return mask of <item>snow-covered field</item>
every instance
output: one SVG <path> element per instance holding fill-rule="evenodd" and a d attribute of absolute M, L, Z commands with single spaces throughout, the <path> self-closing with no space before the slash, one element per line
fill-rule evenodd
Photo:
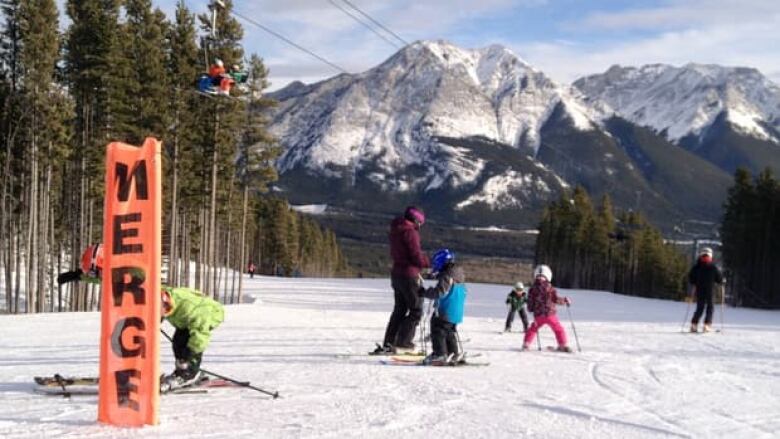
<path fill-rule="evenodd" d="M 693 335 L 679 333 L 686 304 L 619 296 L 604 292 L 566 291 L 573 299 L 572 313 L 583 352 L 572 355 L 536 351 L 520 352 L 522 333 L 502 334 L 507 286 L 470 284 L 466 321 L 459 327 L 468 352 L 483 354 L 477 360 L 491 362 L 489 367 L 435 368 L 381 365 L 377 357 L 360 356 L 381 340 L 391 305 L 390 281 L 259 278 L 245 281 L 254 303 L 227 307 L 226 322 L 216 330 L 203 367 L 282 393 L 277 401 L 244 389 L 211 389 L 208 394 L 166 395 L 161 400 L 161 425 L 137 429 L 119 429 L 96 424 L 96 396 L 65 398 L 33 394 L 33 375 L 93 375 L 97 372 L 99 317 L 97 313 L 0 316 L 0 438 L 72 437 L 77 438 L 150 437 L 183 438 L 221 437 L 284 438 L 290 437 L 375 438 L 505 437 L 564 438 L 722 437 L 771 438 L 780 433 L 780 313 L 727 308 L 725 332 Z M 566 309 L 558 310 L 572 344 L 576 345 Z M 173 368 L 169 349 L 164 346 L 164 370 Z M 542 331 L 542 344 L 554 344 L 550 330 Z"/>

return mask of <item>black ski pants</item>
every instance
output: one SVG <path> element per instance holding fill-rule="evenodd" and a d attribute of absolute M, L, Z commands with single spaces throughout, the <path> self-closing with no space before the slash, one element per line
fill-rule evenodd
<path fill-rule="evenodd" d="M 510 307 L 510 310 L 507 316 L 506 322 L 505 329 L 510 330 L 515 317 L 515 311 L 520 316 L 523 326 L 525 332 L 527 331 L 529 326 L 527 314 L 524 306 L 520 306 L 519 309 L 513 308 L 515 307 Z"/>
<path fill-rule="evenodd" d="M 439 318 L 438 316 L 433 316 L 431 319 L 431 339 L 433 351 L 433 354 L 437 356 L 446 356 L 450 354 L 458 354 L 459 350 L 456 330 L 456 325 Z"/>
<path fill-rule="evenodd" d="M 697 305 L 692 320 L 692 324 L 697 325 L 703 313 L 705 313 L 704 324 L 712 324 L 714 308 L 713 297 L 713 293 L 710 289 L 709 293 L 708 291 L 700 292 L 696 291 Z M 704 312 L 706 307 L 706 313 Z"/>
<path fill-rule="evenodd" d="M 186 377 L 187 376 L 195 373 L 199 370 L 202 357 L 202 353 L 194 353 L 189 349 L 188 344 L 190 334 L 188 329 L 176 329 L 172 339 L 172 347 L 175 359 L 179 362 L 186 362 L 188 366 L 187 369 L 181 370 L 177 369 L 177 373 Z"/>
<path fill-rule="evenodd" d="M 384 341 L 385 345 L 402 346 L 412 346 L 416 331 L 422 315 L 422 299 L 418 296 L 418 292 L 421 286 L 418 278 L 399 277 L 393 276 L 391 282 L 394 293 L 395 304 L 387 325 Z"/>

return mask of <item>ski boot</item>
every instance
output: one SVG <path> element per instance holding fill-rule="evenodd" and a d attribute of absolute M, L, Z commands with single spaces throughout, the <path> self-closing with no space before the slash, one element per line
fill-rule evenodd
<path fill-rule="evenodd" d="M 453 354 L 452 360 L 451 360 L 454 365 L 463 364 L 467 363 L 466 362 L 466 353 L 464 352 L 459 352 L 461 353 Z"/>
<path fill-rule="evenodd" d="M 206 376 L 200 371 L 195 372 L 187 375 L 182 374 L 177 371 L 172 374 L 162 377 L 160 385 L 160 393 L 165 393 L 179 389 L 195 385 L 206 379 Z"/>
<path fill-rule="evenodd" d="M 703 332 L 706 333 L 711 332 L 712 330 L 711 324 L 709 324 L 705 323 L 703 327 Z"/>
<path fill-rule="evenodd" d="M 377 343 L 376 345 L 376 349 L 368 354 L 373 355 L 391 355 L 396 353 L 396 350 L 392 345 L 388 344 L 381 345 Z"/>
<path fill-rule="evenodd" d="M 529 351 L 529 345 L 525 344 L 524 343 L 521 349 L 521 351 Z"/>
<path fill-rule="evenodd" d="M 557 349 L 558 352 L 572 353 L 573 352 L 571 348 L 567 346 L 558 346 Z"/>
<path fill-rule="evenodd" d="M 433 353 L 430 354 L 422 360 L 422 365 L 438 366 L 442 366 L 447 364 L 448 357 L 443 355 Z"/>
<path fill-rule="evenodd" d="M 690 332 L 693 333 L 697 333 L 698 331 L 698 325 L 693 323 L 692 323 L 690 327 Z"/>

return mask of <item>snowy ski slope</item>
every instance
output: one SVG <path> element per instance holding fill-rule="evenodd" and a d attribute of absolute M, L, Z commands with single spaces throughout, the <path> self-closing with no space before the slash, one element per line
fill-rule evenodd
<path fill-rule="evenodd" d="M 205 368 L 280 392 L 283 397 L 275 401 L 249 390 L 211 389 L 208 394 L 167 395 L 161 401 L 161 425 L 139 429 L 119 429 L 96 424 L 96 396 L 65 398 L 33 394 L 34 375 L 93 375 L 97 373 L 99 313 L 0 316 L 0 438 L 70 437 L 75 438 L 447 438 L 658 438 L 665 437 L 722 438 L 772 438 L 780 433 L 780 313 L 727 308 L 725 332 L 702 335 L 680 334 L 686 304 L 628 297 L 594 291 L 563 291 L 573 298 L 572 312 L 583 351 L 573 355 L 534 351 L 520 352 L 522 333 L 500 334 L 506 313 L 504 302 L 509 286 L 470 284 L 466 319 L 459 329 L 469 352 L 482 354 L 479 360 L 492 363 L 487 367 L 437 368 L 387 366 L 374 357 L 360 356 L 381 340 L 392 303 L 389 280 L 286 279 L 259 277 L 245 281 L 251 303 L 227 307 L 226 322 L 215 331 L 213 341 L 203 360 Z M 558 310 L 572 344 L 576 346 L 566 308 Z M 173 368 L 167 342 L 163 342 L 163 370 Z M 542 330 L 542 344 L 554 344 L 551 331 Z"/>

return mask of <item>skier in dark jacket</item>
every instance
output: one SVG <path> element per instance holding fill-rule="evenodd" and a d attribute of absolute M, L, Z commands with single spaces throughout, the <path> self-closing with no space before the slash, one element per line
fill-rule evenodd
<path fill-rule="evenodd" d="M 714 307 L 713 301 L 714 285 L 723 283 L 723 277 L 721 272 L 713 262 L 713 253 L 712 249 L 708 247 L 703 247 L 697 262 L 691 269 L 688 276 L 688 281 L 692 286 L 690 295 L 696 298 L 697 306 L 692 318 L 690 332 L 697 332 L 699 321 L 706 308 L 703 332 L 708 332 L 712 330 L 712 323 Z"/>
<path fill-rule="evenodd" d="M 527 332 L 528 328 L 528 320 L 525 305 L 527 301 L 527 295 L 524 290 L 524 286 L 522 282 L 517 282 L 514 288 L 508 295 L 506 301 L 510 308 L 507 317 L 505 327 L 505 332 L 510 332 L 513 321 L 514 321 L 515 313 L 519 314 L 523 325 L 523 332 Z"/>
<path fill-rule="evenodd" d="M 432 271 L 436 276 L 438 283 L 430 289 L 420 288 L 419 293 L 424 298 L 435 299 L 435 311 L 431 319 L 431 339 L 433 352 L 423 360 L 423 364 L 442 365 L 462 361 L 462 352 L 460 352 L 457 333 L 457 324 L 461 323 L 463 319 L 465 298 L 467 294 L 465 283 L 465 276 L 462 268 L 455 264 L 455 254 L 447 249 L 441 249 L 432 256 Z"/>
<path fill-rule="evenodd" d="M 418 291 L 422 287 L 421 270 L 430 266 L 428 259 L 421 249 L 420 245 L 419 228 L 425 221 L 425 216 L 422 210 L 414 206 L 406 207 L 404 215 L 396 218 L 391 222 L 389 236 L 390 252 L 393 262 L 391 274 L 391 282 L 394 293 L 395 304 L 386 329 L 383 345 L 376 348 L 375 354 L 391 353 L 396 352 L 396 348 L 414 349 L 413 339 L 422 314 L 422 302 L 418 295 Z"/>

